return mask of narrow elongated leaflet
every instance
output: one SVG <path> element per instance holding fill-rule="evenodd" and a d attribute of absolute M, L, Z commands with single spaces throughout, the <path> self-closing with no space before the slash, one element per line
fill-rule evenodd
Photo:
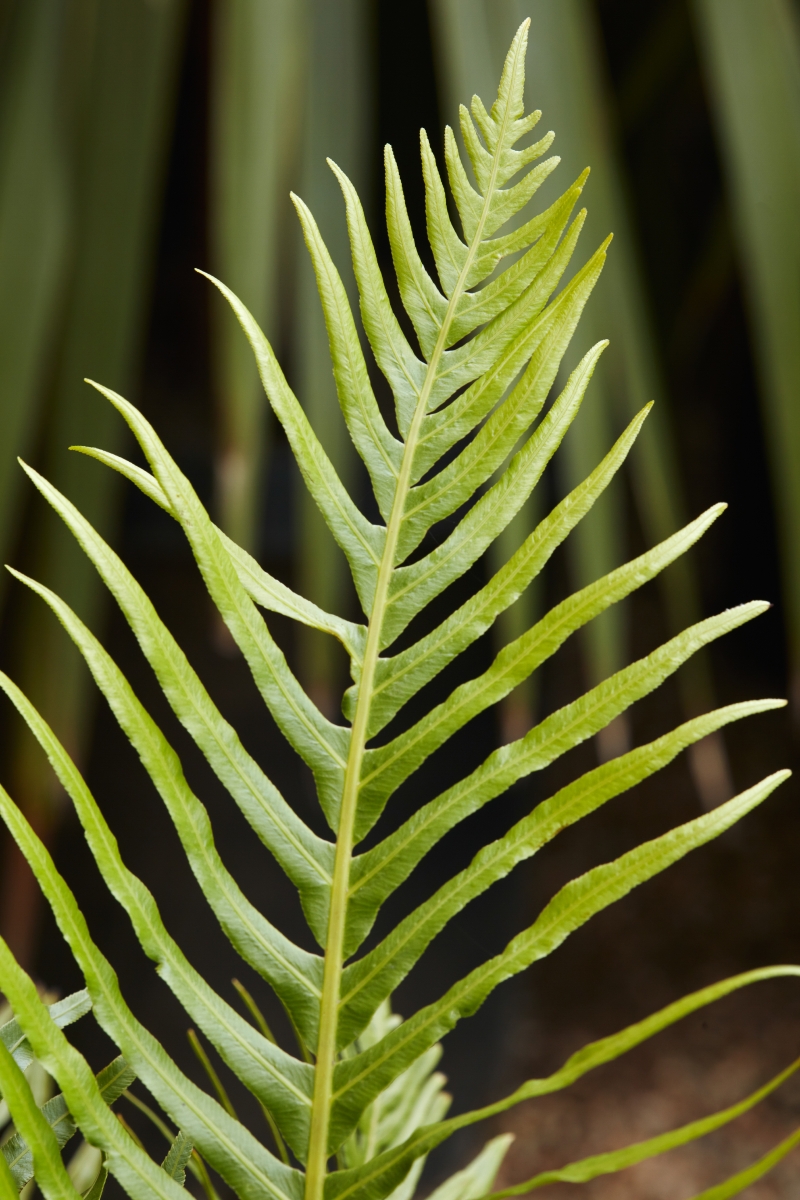
<path fill-rule="evenodd" d="M 344 969 L 342 985 L 340 1037 L 343 1046 L 353 1041 L 384 997 L 389 995 L 448 921 L 469 902 L 556 836 L 559 832 L 667 765 L 681 751 L 731 722 L 786 705 L 784 701 L 764 700 L 731 705 L 688 722 L 662 737 L 590 771 L 537 806 L 533 812 L 513 826 L 505 836 L 481 850 L 466 869 L 445 884 L 427 901 L 402 921 L 368 954 Z M 396 889 L 404 879 L 402 850 L 382 862 L 378 856 L 370 870 L 351 886 L 350 931 L 353 942 L 369 928 L 382 901 Z"/>
<path fill-rule="evenodd" d="M 293 197 L 314 267 L 326 322 L 339 400 L 353 441 L 367 467 L 383 518 L 388 518 L 396 487 L 403 446 L 390 432 L 382 417 L 369 380 L 365 361 L 343 283 L 321 238 L 319 230 L 309 210 L 299 197 Z"/>
<path fill-rule="evenodd" d="M 587 479 L 563 500 L 536 528 L 494 577 L 434 630 L 406 650 L 392 656 L 381 657 L 377 662 L 371 712 L 370 734 L 375 734 L 398 712 L 402 705 L 490 626 L 493 620 L 516 600 L 541 570 L 559 544 L 590 509 L 625 459 L 629 446 L 627 439 L 620 439 Z M 345 713 L 350 715 L 353 699 L 353 688 L 345 694 Z M 716 516 L 724 510 L 724 505 L 708 510 Z"/>
<path fill-rule="evenodd" d="M 471 509 L 442 544 L 414 563 L 399 567 L 393 572 L 382 629 L 381 648 L 390 644 L 421 609 L 464 573 L 513 518 L 538 482 L 575 416 L 583 398 L 586 380 L 577 371 L 554 406 L 528 441 L 516 454 L 506 473 Z"/>
<path fill-rule="evenodd" d="M 19 1131 L 2 1144 L 2 1154 L 11 1172 L 19 1191 L 34 1175 L 33 1155 L 30 1144 Z M 135 1079 L 135 1074 L 122 1056 L 118 1057 L 96 1076 L 98 1088 L 104 1103 L 110 1106 Z M 77 1126 L 63 1095 L 58 1095 L 45 1102 L 40 1111 L 55 1135 L 58 1147 L 62 1148 L 75 1133 Z"/>
<path fill-rule="evenodd" d="M 218 776 L 239 803 L 240 808 L 301 892 L 313 924 L 317 908 L 316 928 L 324 927 L 332 857 L 329 845 L 311 833 L 244 748 L 232 727 L 224 720 L 171 634 L 160 620 L 148 598 L 117 555 L 96 534 L 69 502 L 28 468 L 34 482 L 72 530 L 119 603 L 178 718 L 193 737 Z"/>
<path fill-rule="evenodd" d="M 271 1110 L 285 1113 L 286 1138 L 302 1152 L 307 1129 L 310 1087 L 309 1070 L 265 1038 L 223 1001 L 196 972 L 164 927 L 154 899 L 143 883 L 124 866 L 116 840 L 83 780 L 49 728 L 36 713 L 23 712 L 33 732 L 40 739 L 61 782 L 73 802 L 88 841 L 108 888 L 126 911 L 145 952 L 159 965 L 159 973 L 231 1068 Z"/>
<path fill-rule="evenodd" d="M 481 377 L 481 392 L 474 386 L 447 412 L 447 419 L 431 430 L 427 445 L 422 441 L 415 466 L 415 475 L 424 473 L 428 458 L 442 453 L 441 447 L 460 433 L 464 424 L 492 408 L 518 374 L 521 366 L 526 368 L 508 398 L 499 405 L 460 454 L 430 481 L 417 484 L 409 493 L 396 553 L 398 563 L 405 560 L 435 523 L 447 517 L 467 501 L 505 459 L 539 413 L 553 383 L 565 347 L 602 265 L 602 255 L 588 279 L 576 278 L 543 317 L 536 317 L 507 345 L 499 361 Z M 582 395 L 585 391 L 603 344 L 588 355 L 574 376 Z M 560 320 L 563 311 L 571 320 Z"/>
<path fill-rule="evenodd" d="M 304 693 L 252 601 L 245 591 L 213 525 L 191 486 L 167 453 L 149 423 L 125 400 L 107 389 L 98 388 L 122 414 L 137 437 L 188 538 L 207 586 L 235 640 L 240 646 L 262 695 L 286 737 L 314 772 L 323 809 L 330 823 L 335 826 L 348 741 L 347 731 L 327 720 Z"/>
<path fill-rule="evenodd" d="M 48 1012 L 52 1020 L 62 1029 L 79 1019 L 91 1010 L 91 1000 L 87 991 L 83 989 L 48 1006 Z M 19 1068 L 24 1072 L 33 1060 L 34 1055 L 23 1031 L 16 1019 L 11 1019 L 0 1027 L 0 1039 L 12 1055 Z"/>
<path fill-rule="evenodd" d="M 217 854 L 207 811 L 190 789 L 184 777 L 178 757 L 134 695 L 131 688 L 114 663 L 74 614 L 56 597 L 34 583 L 33 587 L 52 607 L 80 649 L 94 677 L 142 761 L 170 813 L 200 888 L 228 938 L 246 962 L 268 980 L 285 1004 L 291 1008 L 307 1043 L 315 1044 L 321 974 L 320 959 L 302 951 L 289 941 L 246 899 Z M 59 742 L 25 698 L 7 677 L 0 673 L 0 687 L 6 692 L 47 754 L 69 794 L 82 791 Z"/>
<path fill-rule="evenodd" d="M 459 1130 L 498 1115 L 526 1100 L 563 1090 L 587 1073 L 616 1059 L 686 1016 L 754 983 L 783 978 L 800 979 L 800 966 L 778 965 L 746 972 L 726 979 L 690 994 L 617 1033 L 588 1044 L 571 1056 L 564 1065 L 548 1077 L 530 1080 L 501 1100 L 417 1130 L 401 1145 L 395 1147 L 358 1168 L 339 1171 L 329 1177 L 326 1187 L 326 1200 L 377 1200 L 389 1194 L 419 1156 L 425 1155 Z"/>
<path fill-rule="evenodd" d="M 524 1194 L 555 1182 L 581 1183 L 608 1174 L 614 1173 L 683 1145 L 720 1128 L 744 1114 L 779 1087 L 797 1071 L 800 1061 L 797 1060 L 762 1087 L 728 1108 L 675 1129 L 621 1149 L 591 1156 L 561 1168 L 541 1172 L 532 1178 L 521 1183 L 492 1193 L 490 1200 L 503 1200 L 507 1197 Z"/>
<path fill-rule="evenodd" d="M 36 1146 L 38 1178 L 47 1200 L 79 1200 L 79 1195 L 68 1176 L 60 1155 L 60 1149 L 56 1137 L 45 1116 L 38 1108 L 30 1087 L 20 1069 L 5 1046 L 0 1043 L 0 1085 L 6 1098 L 17 1128 L 30 1144 Z M 13 1168 L 6 1166 L 6 1156 L 2 1155 L 4 1168 L 0 1174 L 0 1179 L 6 1191 L 10 1172 L 13 1181 L 12 1194 L 16 1194 L 17 1184 L 13 1177 Z"/>
<path fill-rule="evenodd" d="M 297 1200 L 302 1191 L 299 1173 L 285 1167 L 219 1105 L 184 1075 L 156 1040 L 133 1015 L 122 997 L 115 972 L 91 939 L 86 922 L 72 894 L 53 864 L 50 854 L 4 790 L 0 789 L 0 814 L 31 865 L 54 914 L 59 927 L 85 977 L 98 1023 L 120 1048 L 138 1076 L 177 1125 L 192 1137 L 195 1145 L 236 1192 L 247 1200 L 262 1198 L 265 1192 L 279 1200 Z M 61 1073 L 52 1071 L 78 1121 L 81 1110 Z M 11 997 L 8 975 L 3 974 L 3 948 L 0 944 L 0 987 Z M 31 1042 L 35 1052 L 47 1067 L 49 1059 L 44 1057 L 35 1040 Z M 13 1003 L 22 1016 L 16 991 Z M 25 1031 L 30 1039 L 31 1027 L 26 1023 Z"/>
<path fill-rule="evenodd" d="M 183 1194 L 177 1184 L 141 1150 L 113 1115 L 103 1099 L 98 1085 L 86 1061 L 47 1017 L 32 982 L 14 961 L 5 943 L 0 940 L 0 984 L 24 1023 L 38 1058 L 58 1081 L 71 1112 L 92 1143 L 103 1150 L 109 1167 L 134 1200 L 152 1200 L 153 1194 L 161 1200 L 178 1200 Z M 20 1131 L 36 1149 L 36 1175 L 58 1200 L 74 1200 L 77 1195 L 63 1167 L 55 1138 L 44 1119 L 23 1095 L 19 1115 L 15 1114 L 15 1120 Z M 39 1159 L 43 1151 L 48 1156 L 44 1172 Z"/>
<path fill-rule="evenodd" d="M 17 1190 L 15 1181 L 4 1158 L 0 1165 L 0 1197 L 4 1200 L 17 1200 L 19 1194 Z"/>
<path fill-rule="evenodd" d="M 340 640 L 356 663 L 361 662 L 365 632 L 364 627 L 325 612 L 310 601 L 294 592 L 285 584 L 269 575 L 248 552 L 236 545 L 228 535 L 218 528 L 218 534 L 233 560 L 242 585 L 255 602 L 266 608 L 333 635 Z M 174 512 L 165 493 L 153 476 L 142 468 L 115 454 L 92 447 L 74 445 L 71 449 L 94 459 L 116 471 L 135 485 L 151 500 L 174 517 Z"/>
<path fill-rule="evenodd" d="M 385 535 L 382 529 L 366 520 L 347 493 L 309 424 L 298 401 L 291 391 L 268 342 L 249 312 L 225 285 L 201 271 L 216 286 L 229 302 L 252 346 L 265 390 L 273 410 L 284 428 L 307 486 L 324 517 L 333 535 L 347 557 L 362 606 L 368 611 L 373 593 Z"/>
<path fill-rule="evenodd" d="M 193 1146 L 190 1139 L 180 1131 L 176 1136 L 162 1164 L 162 1169 L 182 1186 L 185 1181 L 185 1170 L 193 1150 Z"/>
<path fill-rule="evenodd" d="M 739 1194 L 766 1174 L 800 1143 L 800 1127 L 791 1134 L 753 1165 L 737 1173 L 724 1182 L 711 1187 L 696 1195 L 692 1200 L 726 1200 Z"/>
<path fill-rule="evenodd" d="M 522 738 L 495 751 L 472 774 L 420 809 L 389 840 L 407 845 L 409 830 L 428 829 L 434 822 L 439 836 L 484 803 L 505 791 L 514 782 L 535 770 L 541 770 L 559 756 L 596 733 L 633 703 L 656 688 L 701 647 L 769 609 L 767 602 L 752 602 L 719 614 L 692 627 L 644 658 L 617 673 L 576 700 L 553 713 Z M 380 814 L 382 794 L 378 793 L 379 803 L 362 803 L 356 835 L 363 838 Z M 382 853 L 378 847 L 371 854 Z"/>
<path fill-rule="evenodd" d="M 706 815 L 681 826 L 564 886 L 531 927 L 509 943 L 505 950 L 453 986 L 440 1000 L 423 1009 L 369 1050 L 340 1063 L 335 1073 L 334 1114 L 331 1124 L 331 1147 L 335 1147 L 348 1132 L 365 1104 L 426 1048 L 446 1034 L 462 1017 L 473 1014 L 497 985 L 552 952 L 573 932 L 598 912 L 696 848 L 720 834 L 766 798 L 791 772 L 778 772 Z"/>

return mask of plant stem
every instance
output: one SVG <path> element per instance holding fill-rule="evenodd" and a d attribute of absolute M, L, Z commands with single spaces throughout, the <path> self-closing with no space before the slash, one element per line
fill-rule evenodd
<path fill-rule="evenodd" d="M 370 615 L 356 710 L 352 726 L 344 783 L 334 865 L 328 933 L 326 944 L 317 1057 L 304 1200 L 323 1200 L 328 1155 L 328 1138 L 333 1091 L 340 989 L 354 831 L 363 756 L 365 751 L 375 673 L 396 552 L 419 434 L 453 319 L 484 230 L 506 136 L 508 105 L 498 137 L 481 215 L 448 307 L 429 363 L 406 441 Z"/>

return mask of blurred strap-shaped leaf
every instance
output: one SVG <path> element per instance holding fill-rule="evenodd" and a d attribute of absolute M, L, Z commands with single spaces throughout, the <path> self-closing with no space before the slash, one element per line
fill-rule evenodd
<path fill-rule="evenodd" d="M 338 188 L 325 160 L 329 154 L 354 179 L 361 190 L 368 181 L 367 153 L 371 117 L 370 20 L 367 0 L 304 0 L 306 28 L 305 93 L 303 98 L 302 155 L 297 193 L 313 212 L 339 271 L 348 267 L 349 251 Z M 294 335 L 296 339 L 298 392 L 306 414 L 341 478 L 351 491 L 357 480 L 353 452 L 340 411 L 328 353 L 328 339 L 313 271 L 297 238 Z M 348 597 L 344 564 L 310 496 L 303 490 L 298 497 L 296 549 L 299 591 L 328 612 L 340 613 Z M 334 715 L 338 668 L 329 639 L 310 630 L 301 632 L 301 679 L 327 716 Z"/>
<path fill-rule="evenodd" d="M 215 273 L 238 294 L 270 337 L 275 336 L 281 249 L 290 215 L 286 197 L 302 94 L 302 4 L 289 0 L 220 0 L 212 7 L 211 114 L 210 170 L 211 174 L 210 236 Z M 246 551 L 257 552 L 263 474 L 267 461 L 264 451 L 266 402 L 253 358 L 228 307 L 219 300 L 214 306 L 213 342 L 220 437 L 216 470 L 217 505 L 221 527 Z"/>
<path fill-rule="evenodd" d="M 49 418 L 41 452 L 49 478 L 73 495 L 100 530 L 114 532 L 114 486 L 98 472 L 88 472 L 66 447 L 98 436 L 114 447 L 121 432 L 80 381 L 91 370 L 117 385 L 130 386 L 136 376 L 157 228 L 158 203 L 172 124 L 185 0 L 163 0 L 155 5 L 136 0 L 106 0 L 92 9 L 78 51 L 65 40 L 63 47 L 83 68 L 73 72 L 72 83 L 79 92 L 71 174 L 74 181 L 71 273 L 66 285 L 62 328 L 57 332 L 58 366 L 48 403 Z M 44 711 L 72 752 L 79 755 L 85 734 L 86 675 L 77 653 L 35 609 L 26 608 L 15 651 L 26 690 Z M 100 595 L 92 570 L 46 510 L 38 510 L 32 529 L 36 575 L 63 595 L 83 618 L 92 620 Z M 20 730 L 12 764 L 15 791 L 43 829 L 52 822 L 53 784 L 25 732 Z M 10 898 L 5 896 L 3 919 L 11 932 Z M 51 667 L 43 674 L 40 667 L 42 653 Z M 45 346 L 40 343 L 36 352 L 45 357 Z M 24 913 L 16 911 L 21 926 Z"/>
<path fill-rule="evenodd" d="M 0 89 L 0 361 L 3 365 L 3 393 L 0 415 L 0 545 L 5 556 L 18 517 L 16 455 L 26 454 L 36 434 L 67 263 L 70 210 L 67 132 L 63 109 L 65 79 L 61 55 L 68 7 L 64 0 L 32 0 L 13 6 L 7 40 L 1 59 L 3 79 Z"/>
<path fill-rule="evenodd" d="M 800 27 L 797 10 L 790 0 L 764 0 L 756 6 L 745 0 L 692 0 L 705 65 L 706 78 L 726 170 L 754 340 L 781 548 L 781 559 L 793 672 L 793 703 L 800 712 L 800 539 L 800 342 L 797 332 L 800 327 L 800 227 L 796 218 L 800 196 Z"/>

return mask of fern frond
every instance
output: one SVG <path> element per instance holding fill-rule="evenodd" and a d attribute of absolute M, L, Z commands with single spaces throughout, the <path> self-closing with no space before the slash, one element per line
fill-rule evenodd
<path fill-rule="evenodd" d="M 217 528 L 147 419 L 118 393 L 93 385 L 122 416 L 144 452 L 149 471 L 101 449 L 77 447 L 128 479 L 182 526 L 211 599 L 242 653 L 269 714 L 312 773 L 331 839 L 314 834 L 243 747 L 128 568 L 68 499 L 29 467 L 27 475 L 66 525 L 114 597 L 174 713 L 297 892 L 321 954 L 299 948 L 247 898 L 217 851 L 208 811 L 186 781 L 179 757 L 101 643 L 59 596 L 38 582 L 13 573 L 44 600 L 72 639 L 163 801 L 204 898 L 235 951 L 275 991 L 298 1035 L 299 1051 L 278 1046 L 249 991 L 235 983 L 254 1025 L 209 986 L 170 935 L 152 894 L 126 865 L 110 825 L 63 746 L 16 684 L 0 674 L 0 685 L 37 738 L 76 810 L 100 875 L 129 918 L 143 951 L 221 1061 L 261 1104 L 283 1162 L 239 1121 L 217 1068 L 204 1058 L 214 1095 L 193 1084 L 130 1010 L 72 895 L 40 839 L 5 792 L 0 791 L 0 813 L 30 863 L 82 972 L 94 1016 L 179 1132 L 162 1167 L 148 1159 L 111 1117 L 95 1078 L 45 1011 L 6 949 L 0 945 L 0 982 L 14 1006 L 20 1033 L 58 1081 L 71 1117 L 131 1195 L 174 1196 L 193 1146 L 241 1200 L 411 1200 L 426 1154 L 457 1130 L 568 1084 L 705 1004 L 759 979 L 800 975 L 800 968 L 776 967 L 725 980 L 581 1051 L 556 1072 L 483 1109 L 445 1119 L 449 1101 L 438 1066 L 441 1039 L 503 982 L 550 954 L 591 917 L 734 824 L 769 796 L 789 772 L 775 772 L 721 806 L 569 881 L 507 947 L 405 1021 L 390 1011 L 389 996 L 458 912 L 568 827 L 665 766 L 679 753 L 734 721 L 779 707 L 781 700 L 756 700 L 710 711 L 585 774 L 546 799 L 359 957 L 355 957 L 383 905 L 440 839 L 479 808 L 598 732 L 677 671 L 697 650 L 759 615 L 768 605 L 754 601 L 700 621 L 550 714 L 524 736 L 501 747 L 386 836 L 379 824 L 397 789 L 473 718 L 524 682 L 577 631 L 662 572 L 693 546 L 725 508 L 718 504 L 652 548 L 568 597 L 499 652 L 489 666 L 410 723 L 402 710 L 521 596 L 620 471 L 650 409 L 643 407 L 584 481 L 559 503 L 487 582 L 430 631 L 420 634 L 414 619 L 504 536 L 580 413 L 604 342 L 592 346 L 548 405 L 563 358 L 605 262 L 608 238 L 561 287 L 578 244 L 585 212 L 574 213 L 586 172 L 544 213 L 522 212 L 558 160 L 544 157 L 554 135 L 528 139 L 540 116 L 523 108 L 526 24 L 513 41 L 491 112 L 476 98 L 459 114 L 466 163 L 451 129 L 445 133 L 444 164 L 458 223 L 454 223 L 436 156 L 424 132 L 421 143 L 427 234 L 436 270 L 428 273 L 414 237 L 392 149 L 386 151 L 386 223 L 399 293 L 413 336 L 394 312 L 358 196 L 343 172 L 331 163 L 344 198 L 365 346 L 340 275 L 306 203 L 293 197 L 317 280 L 343 422 L 365 465 L 381 520 L 367 520 L 338 477 L 262 331 L 239 299 L 216 279 L 250 343 L 269 402 L 284 428 L 310 493 L 350 565 L 364 620 L 328 613 L 273 578 Z M 352 683 L 343 697 L 343 722 L 331 721 L 301 688 L 260 609 L 281 614 L 340 640 L 349 653 Z M 550 1178 L 587 1179 L 700 1136 L 760 1101 L 787 1073 L 728 1110 L 622 1151 L 570 1165 Z M 474 1200 L 489 1192 L 509 1139 L 501 1136 L 434 1194 L 437 1200 Z M 3 1050 L 0 1069 L 33 1136 L 48 1143 Z M 365 343 L 393 392 L 396 430 L 380 409 L 370 379 Z M 52 1194 L 64 1183 L 53 1164 Z M 377 825 L 371 849 L 358 846 Z"/>
<path fill-rule="evenodd" d="M 363 652 L 364 630 L 362 626 L 325 612 L 312 602 L 297 594 L 280 581 L 269 575 L 248 552 L 235 544 L 221 529 L 217 531 L 231 556 L 243 587 L 257 604 L 337 637 L 355 660 L 359 662 Z M 169 500 L 152 475 L 118 455 L 92 447 L 74 446 L 70 449 L 83 453 L 112 468 L 139 488 L 146 496 L 174 517 Z M 39 477 L 32 474 L 35 483 Z"/>
<path fill-rule="evenodd" d="M 457 1131 L 496 1116 L 526 1100 L 563 1090 L 589 1072 L 618 1058 L 683 1018 L 743 988 L 762 981 L 783 978 L 800 978 L 800 966 L 776 966 L 747 972 L 724 980 L 689 995 L 615 1034 L 586 1045 L 570 1057 L 564 1065 L 547 1078 L 529 1080 L 507 1097 L 483 1107 L 416 1130 L 404 1144 L 386 1152 L 359 1168 L 340 1171 L 330 1178 L 326 1194 L 329 1200 L 367 1200 L 371 1197 L 388 1195 L 420 1155 L 426 1155 Z"/>
<path fill-rule="evenodd" d="M 91 1009 L 91 1000 L 87 991 L 83 989 L 47 1006 L 49 1016 L 59 1028 L 64 1028 L 88 1013 Z M 20 1070 L 25 1071 L 34 1059 L 34 1053 L 18 1021 L 12 1018 L 0 1026 L 0 1040 L 12 1055 Z"/>
<path fill-rule="evenodd" d="M 11 1172 L 18 1190 L 22 1189 L 34 1176 L 33 1152 L 28 1142 L 19 1131 L 2 1144 L 2 1154 Z M 135 1074 L 121 1055 L 96 1075 L 96 1082 L 104 1104 L 111 1105 L 135 1079 Z M 77 1126 L 62 1094 L 47 1101 L 40 1110 L 42 1116 L 53 1131 L 58 1148 L 62 1149 L 76 1131 Z"/>
<path fill-rule="evenodd" d="M 78 1200 L 79 1194 L 72 1185 L 61 1158 L 59 1145 L 55 1134 L 46 1118 L 37 1105 L 30 1087 L 6 1046 L 0 1045 L 0 1083 L 7 1098 L 16 1123 L 30 1144 L 36 1146 L 39 1176 L 48 1194 L 63 1200 Z M 4 1153 L 0 1167 L 0 1190 L 5 1200 L 16 1196 L 21 1185 Z"/>
<path fill-rule="evenodd" d="M 310 1071 L 264 1037 L 214 992 L 191 966 L 165 929 L 152 895 L 141 881 L 124 866 L 114 837 L 86 785 L 48 726 L 23 698 L 5 685 L 34 735 L 41 744 L 75 808 L 99 868 L 111 892 L 128 914 L 143 949 L 158 965 L 162 977 L 230 1066 L 269 1108 L 286 1108 L 286 1137 L 302 1146 L 310 1108 Z M 302 1020 L 302 1006 L 298 1004 L 298 1018 Z M 218 882 L 205 876 L 213 884 Z"/>
<path fill-rule="evenodd" d="M 549 954 L 588 919 L 700 845 L 722 833 L 763 800 L 788 776 L 780 771 L 715 810 L 642 845 L 617 860 L 594 869 L 563 887 L 545 908 L 535 924 L 512 940 L 505 950 L 454 985 L 439 1000 L 421 1010 L 370 1050 L 336 1065 L 330 1143 L 335 1146 L 351 1127 L 365 1105 L 419 1055 L 449 1032 L 461 1018 L 472 1015 L 496 986 Z"/>
<path fill-rule="evenodd" d="M 6 793 L 0 789 L 0 812 L 16 842 L 31 865 L 62 932 L 86 980 L 97 1022 L 120 1048 L 141 1081 L 237 1193 L 249 1199 L 268 1194 L 282 1200 L 298 1197 L 297 1172 L 283 1166 L 257 1139 L 181 1071 L 156 1040 L 135 1017 L 122 997 L 114 970 L 92 939 L 74 896 L 58 872 L 48 851 Z M 57 1079 L 77 1119 L 79 1112 L 61 1074 L 50 1066 L 51 1059 L 45 1056 L 37 1045 L 30 1020 L 25 1018 L 12 988 L 16 975 L 12 969 L 3 967 L 3 956 L 0 952 L 0 985 L 11 998 L 37 1055 Z M 233 1014 L 234 1023 L 238 1025 L 238 1014 Z"/>
<path fill-rule="evenodd" d="M 0 973 L 3 988 L 25 1025 L 37 1056 L 59 1082 L 70 1110 L 92 1143 L 102 1148 L 113 1171 L 133 1200 L 150 1200 L 154 1195 L 161 1200 L 181 1200 L 180 1187 L 140 1149 L 113 1115 L 104 1100 L 99 1084 L 85 1060 L 50 1019 L 36 992 L 35 985 L 16 963 L 4 942 L 0 939 Z M 56 1136 L 35 1104 L 22 1074 L 4 1047 L 0 1047 L 0 1081 L 9 1099 L 18 1129 L 35 1151 L 37 1180 L 41 1180 L 46 1196 L 64 1200 L 77 1200 L 78 1196 L 62 1163 Z"/>
<path fill-rule="evenodd" d="M 800 1127 L 791 1134 L 754 1164 L 719 1184 L 705 1189 L 691 1200 L 727 1200 L 738 1195 L 769 1172 L 800 1143 Z"/>
<path fill-rule="evenodd" d="M 162 1170 L 182 1186 L 185 1181 L 185 1172 L 193 1150 L 192 1142 L 184 1133 L 179 1132 L 171 1145 L 167 1155 L 162 1164 Z"/>
<path fill-rule="evenodd" d="M 308 1042 L 314 1045 L 322 965 L 316 957 L 298 950 L 248 902 L 216 853 L 208 813 L 187 785 L 176 754 L 136 698 L 126 680 L 82 623 L 60 600 L 38 584 L 31 587 L 50 604 L 84 656 L 95 679 L 154 782 L 172 818 L 190 864 L 210 906 L 227 936 L 246 962 L 268 980 L 293 1013 Z M 83 821 L 97 827 L 122 871 L 113 837 L 77 772 L 47 725 L 10 680 L 0 674 L 0 684 L 45 751 Z M 118 894 L 118 898 L 131 916 L 135 910 Z"/>
<path fill-rule="evenodd" d="M 800 1068 L 800 1058 L 788 1067 L 741 1101 L 715 1114 L 689 1123 L 679 1128 L 618 1150 L 592 1156 L 558 1169 L 545 1171 L 522 1183 L 491 1193 L 491 1200 L 505 1200 L 510 1196 L 525 1194 L 553 1182 L 587 1182 L 602 1175 L 615 1173 L 704 1136 L 728 1124 L 754 1107 L 779 1087 Z"/>
<path fill-rule="evenodd" d="M 218 778 L 235 798 L 243 814 L 299 890 L 310 921 L 324 930 L 327 913 L 325 909 L 326 885 L 330 883 L 332 864 L 331 846 L 308 829 L 245 750 L 234 730 L 222 717 L 169 631 L 163 625 L 146 595 L 117 556 L 68 501 L 30 469 L 26 468 L 33 481 L 69 526 L 119 602 L 178 719 L 198 744 Z M 322 891 L 322 912 L 315 912 L 315 901 Z M 59 615 L 70 611 L 60 602 Z M 76 632 L 82 626 L 73 622 Z"/>

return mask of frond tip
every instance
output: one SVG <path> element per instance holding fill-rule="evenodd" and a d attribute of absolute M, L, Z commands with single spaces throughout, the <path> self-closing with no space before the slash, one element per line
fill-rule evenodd
<path fill-rule="evenodd" d="M 0 813 L 35 874 L 86 982 L 86 991 L 46 1009 L 29 979 L 0 941 L 0 986 L 14 1007 L 14 1020 L 0 1029 L 0 1083 L 18 1130 L 0 1157 L 0 1200 L 12 1200 L 33 1169 L 48 1200 L 77 1200 L 60 1156 L 61 1133 L 79 1128 L 133 1200 L 178 1200 L 187 1166 L 216 1198 L 206 1162 L 241 1200 L 411 1200 L 426 1154 L 459 1129 L 564 1086 L 715 999 L 759 979 L 800 976 L 798 967 L 768 968 L 716 984 L 576 1053 L 560 1070 L 483 1109 L 449 1118 L 439 1041 L 502 982 L 539 961 L 604 908 L 724 831 L 765 800 L 789 774 L 778 770 L 727 803 L 569 881 L 503 950 L 404 1021 L 390 1009 L 390 995 L 457 913 L 567 828 L 659 770 L 701 739 L 735 721 L 781 706 L 776 699 L 733 704 L 699 716 L 583 775 L 542 802 L 366 951 L 360 950 L 382 907 L 442 838 L 478 809 L 599 731 L 679 669 L 697 650 L 762 613 L 765 603 L 746 604 L 700 621 L 546 717 L 522 737 L 502 747 L 387 834 L 379 825 L 398 788 L 458 731 L 546 663 L 572 634 L 656 576 L 697 542 L 725 508 L 717 504 L 660 543 L 568 597 L 506 646 L 488 667 L 411 721 L 405 707 L 521 596 L 623 467 L 651 406 L 638 413 L 586 479 L 553 508 L 485 584 L 422 634 L 415 620 L 498 540 L 522 508 L 580 413 L 605 341 L 588 348 L 567 378 L 563 359 L 606 259 L 608 239 L 572 270 L 586 211 L 575 212 L 587 171 L 541 213 L 523 212 L 559 159 L 545 156 L 554 134 L 526 141 L 542 115 L 523 111 L 526 21 L 513 40 L 491 110 L 477 97 L 459 112 L 466 162 L 452 129 L 445 130 L 442 172 L 426 133 L 420 137 L 427 235 L 436 269 L 431 276 L 418 249 L 391 147 L 386 149 L 386 222 L 397 286 L 411 338 L 393 308 L 359 197 L 342 170 L 330 163 L 342 190 L 365 340 L 394 397 L 396 430 L 381 412 L 346 287 L 308 206 L 292 196 L 316 275 L 343 421 L 367 469 L 379 516 L 369 520 L 340 480 L 256 320 L 222 281 L 211 280 L 232 307 L 253 350 L 266 394 L 295 454 L 305 484 L 349 563 L 364 619 L 329 613 L 274 578 L 214 523 L 148 420 L 115 391 L 92 385 L 123 417 L 147 459 L 147 470 L 101 449 L 75 447 L 128 479 L 181 526 L 213 602 L 245 659 L 268 713 L 312 773 L 331 838 L 315 834 L 240 742 L 128 567 L 67 498 L 28 466 L 24 470 L 90 559 L 126 619 L 172 711 L 298 894 L 318 951 L 298 947 L 246 897 L 218 851 L 208 810 L 185 776 L 179 756 L 100 641 L 58 595 L 33 579 L 11 572 L 47 604 L 71 638 L 167 809 L 203 899 L 239 957 L 273 990 L 289 1016 L 298 1046 L 279 1046 L 249 990 L 234 982 L 247 1018 L 206 982 L 170 934 L 152 893 L 128 866 L 107 818 L 53 729 L 12 680 L 0 673 L 0 687 L 30 728 L 72 802 L 101 877 L 129 919 L 142 949 L 202 1037 L 192 1036 L 214 1094 L 194 1083 L 132 1012 L 71 891 L 29 821 L 0 787 Z M 352 681 L 343 698 L 344 722 L 333 721 L 305 694 L 260 611 L 277 613 L 337 638 L 348 652 Z M 496 1193 L 495 1200 L 557 1180 L 582 1181 L 645 1159 L 717 1128 L 765 1097 L 797 1064 L 728 1110 L 621 1150 L 595 1156 Z M 170 1139 L 163 1162 L 152 1160 L 108 1108 L 135 1073 L 169 1121 L 134 1099 Z M 510 1138 L 503 1134 L 433 1196 L 438 1200 L 468 1200 L 490 1192 Z M 61 1029 L 89 1009 L 123 1055 L 96 1077 Z M 260 1103 L 270 1135 L 269 1147 L 240 1122 L 220 1072 L 231 1072 Z M 22 1072 L 35 1055 L 62 1087 L 56 1108 L 37 1108 Z M 102 1172 L 89 1200 L 100 1200 Z M 370 849 L 358 845 L 376 827 Z"/>

